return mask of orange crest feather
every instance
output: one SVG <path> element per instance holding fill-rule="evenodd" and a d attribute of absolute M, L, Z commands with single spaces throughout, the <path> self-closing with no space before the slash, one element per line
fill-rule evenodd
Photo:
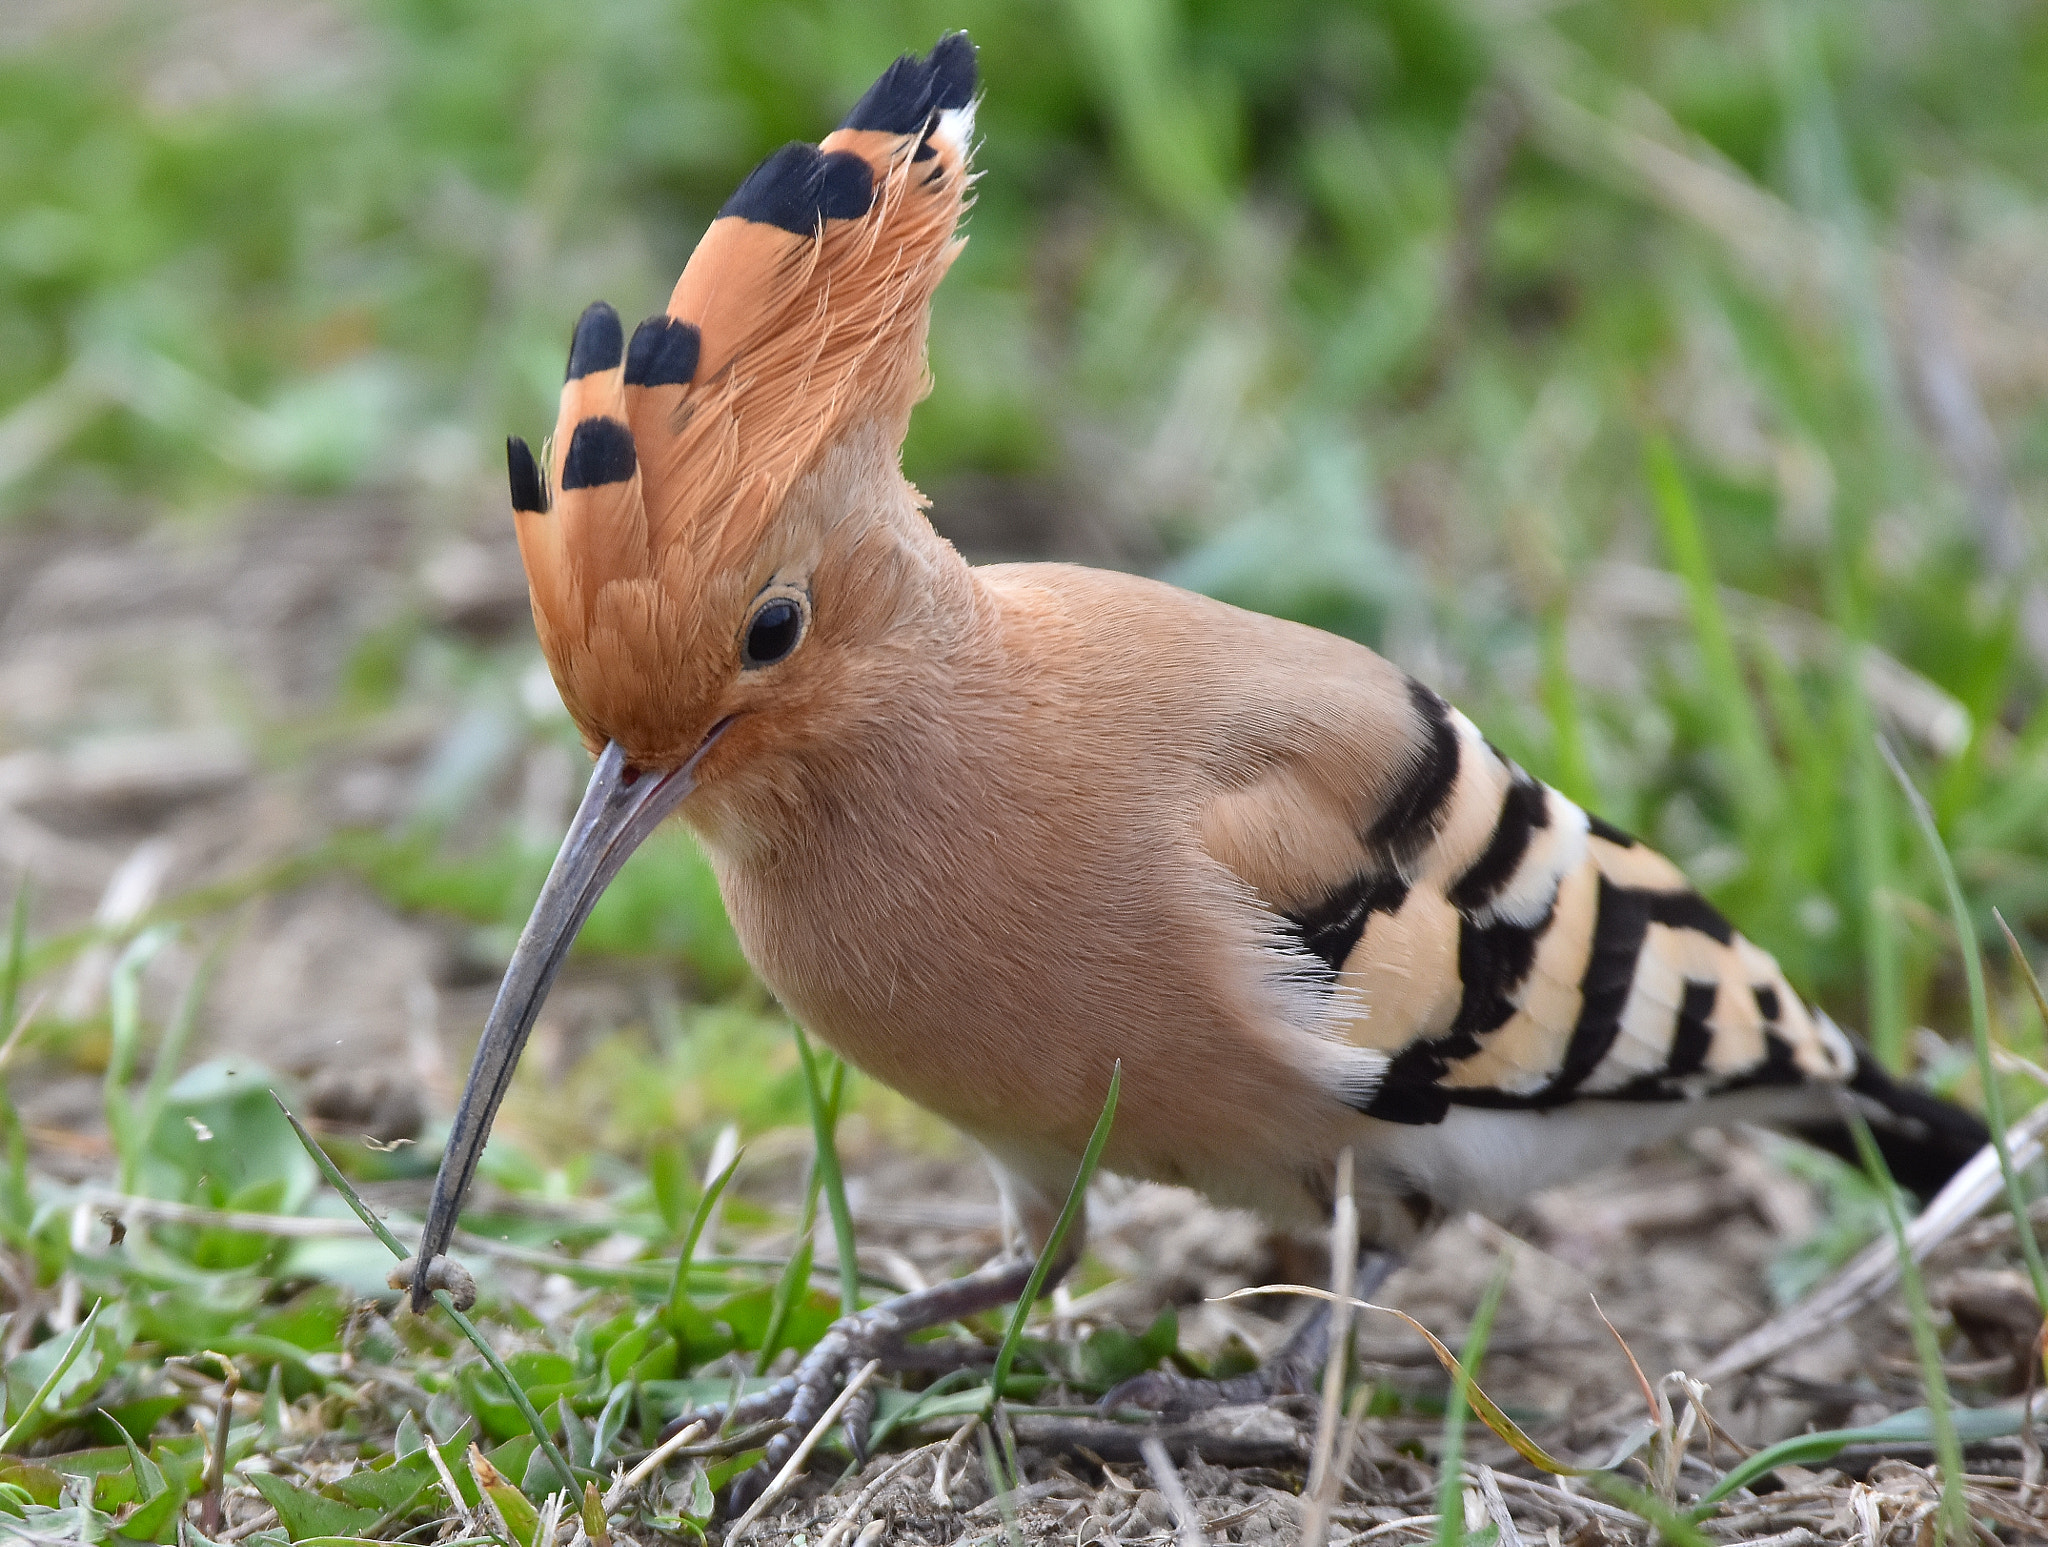
<path fill-rule="evenodd" d="M 687 683 L 674 681 L 709 592 L 741 584 L 788 493 L 833 446 L 872 426 L 876 443 L 899 448 L 911 408 L 928 388 L 925 349 L 931 295 L 963 243 L 955 234 L 968 197 L 976 61 L 967 36 L 943 37 L 927 58 L 899 58 L 822 145 L 792 144 L 766 158 L 720 211 L 691 257 L 663 313 L 645 321 L 627 344 L 616 312 L 597 302 L 578 321 L 553 442 L 551 494 L 523 441 L 509 445 L 514 511 L 539 634 L 564 699 L 588 738 L 620 740 L 638 758 L 665 760 Z"/>

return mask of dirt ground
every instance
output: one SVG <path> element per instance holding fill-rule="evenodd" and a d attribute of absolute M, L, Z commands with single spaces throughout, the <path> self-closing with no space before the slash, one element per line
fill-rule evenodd
<path fill-rule="evenodd" d="M 418 685 L 390 711 L 350 718 L 335 708 L 363 640 L 410 620 L 454 648 L 532 653 L 521 576 L 505 524 L 488 515 L 454 530 L 363 499 L 262 510 L 214 530 L 15 531 L 0 539 L 0 878 L 33 877 L 35 935 L 134 917 L 157 901 L 264 873 L 343 826 L 396 823 L 419 806 L 464 747 L 459 686 Z M 1643 1398 L 1602 1310 L 1650 1377 L 1693 1369 L 1772 1313 L 1765 1270 L 1820 1223 L 1814 1191 L 1772 1163 L 1768 1138 L 1712 1134 L 1536 1200 L 1512 1221 L 1450 1224 L 1380 1292 L 1455 1345 L 1503 1251 L 1515 1258 L 1484 1382 L 1552 1451 L 1594 1460 L 1643 1415 Z M 215 931 L 229 934 L 193 1056 L 235 1051 L 307 1079 L 330 1118 L 396 1137 L 447 1113 L 495 980 L 460 928 L 396 912 L 351 878 L 329 875 L 257 894 L 208 922 L 150 969 L 151 992 L 167 1002 Z M 996 1540 L 1011 1522 L 1030 1539 L 1167 1539 L 1174 1516 L 1147 1465 L 1034 1431 L 1018 1434 L 1032 1485 L 999 1509 L 971 1443 L 879 1457 L 857 1478 L 814 1477 L 772 1524 L 791 1540 L 883 1519 L 897 1541 Z M 1092 1203 L 1093 1247 L 1115 1281 L 1057 1304 L 1063 1322 L 1143 1328 L 1162 1305 L 1177 1305 L 1187 1349 L 1272 1348 L 1297 1310 L 1291 1302 L 1213 1303 L 1246 1283 L 1324 1281 L 1322 1255 L 1177 1191 L 1110 1180 Z M 1738 1444 L 1871 1419 L 1918 1402 L 1917 1379 L 1895 1297 L 1713 1392 L 1708 1407 Z M 864 1259 L 899 1280 L 933 1277 L 985 1258 L 999 1244 L 993 1188 L 965 1153 L 909 1154 L 855 1132 L 847 1150 Z M 1214 1540 L 1291 1540 L 1314 1414 L 1309 1401 L 1219 1418 L 1173 1436 L 1176 1461 Z M 1356 1442 L 1335 1521 L 1342 1535 L 1425 1531 L 1434 1506 L 1436 1421 L 1425 1416 L 1371 1419 Z M 99 1081 L 88 1054 L 46 1055 L 20 1072 L 17 1096 L 46 1171 L 84 1176 L 103 1163 Z M 1500 1498 L 1531 1535 L 1630 1533 L 1590 1502 L 1565 1502 L 1483 1435 L 1471 1451 L 1505 1494 L 1473 1484 L 1470 1499 Z M 560 830 L 580 782 L 575 769 L 513 748 L 479 782 L 542 831 Z M 1420 1339 L 1390 1318 L 1368 1318 L 1359 1335 L 1365 1369 L 1412 1408 L 1442 1398 L 1447 1382 Z M 552 1019 L 580 1039 L 644 1013 L 645 975 L 579 966 L 556 994 Z M 1854 1532 L 1840 1488 L 1800 1499 L 1796 1478 L 1759 1505 L 1755 1535 Z M 1994 1328 L 1952 1374 L 1972 1402 L 2013 1391 L 2022 1362 Z M 2012 1237 L 1989 1224 L 1957 1237 L 1932 1266 L 1938 1296 L 1969 1271 L 2006 1265 Z M 60 1019 L 90 1019 L 109 963 L 97 949 L 49 987 Z M 1865 1488 L 1907 1522 L 1926 1480 L 1909 1466 Z M 1978 1469 L 2012 1472 L 2017 1453 L 1991 1445 Z M 996 534 L 1008 553 L 1037 545 L 1029 528 Z"/>

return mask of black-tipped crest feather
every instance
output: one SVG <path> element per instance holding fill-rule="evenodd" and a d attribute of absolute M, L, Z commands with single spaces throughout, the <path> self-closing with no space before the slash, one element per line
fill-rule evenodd
<path fill-rule="evenodd" d="M 769 156 L 753 170 L 719 212 L 720 218 L 734 217 L 778 227 L 799 235 L 812 235 L 826 219 L 854 219 L 867 213 L 873 198 L 873 172 L 864 158 L 848 151 L 824 153 L 814 144 L 791 142 Z"/>
<path fill-rule="evenodd" d="M 637 459 L 630 429 L 618 420 L 603 415 L 586 419 L 576 425 L 563 463 L 561 485 L 564 491 L 595 487 L 626 481 L 632 477 L 637 467 Z"/>
<path fill-rule="evenodd" d="M 565 380 L 573 381 L 594 373 L 615 368 L 619 365 L 624 347 L 622 325 L 617 313 L 608 303 L 599 300 L 586 308 L 576 324 Z"/>
<path fill-rule="evenodd" d="M 688 384 L 694 379 L 701 350 L 701 332 L 695 325 L 660 313 L 647 319 L 636 328 L 627 351 L 624 378 L 627 386 L 651 387 Z"/>
<path fill-rule="evenodd" d="M 916 133 L 926 129 L 937 112 L 967 107 L 973 98 L 977 77 L 975 49 L 966 32 L 954 32 L 940 38 L 927 58 L 905 54 L 892 63 L 843 120 L 840 128 L 900 134 Z"/>
<path fill-rule="evenodd" d="M 539 469 L 531 450 L 521 437 L 512 436 L 507 439 L 507 456 L 511 501 L 515 511 L 531 513 L 545 513 L 548 507 Z"/>

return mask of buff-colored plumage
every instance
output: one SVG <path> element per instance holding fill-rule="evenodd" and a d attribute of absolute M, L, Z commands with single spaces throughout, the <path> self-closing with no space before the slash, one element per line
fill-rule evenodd
<path fill-rule="evenodd" d="M 928 525 L 896 459 L 912 403 L 924 392 L 927 303 L 955 253 L 970 180 L 972 52 L 958 35 L 895 69 L 824 145 L 778 152 L 713 223 L 661 315 L 625 346 L 608 308 L 580 324 L 546 490 L 515 456 L 515 502 L 540 636 L 564 698 L 589 742 L 656 770 L 699 756 L 681 813 L 705 842 L 746 954 L 794 1016 L 867 1071 L 956 1123 L 989 1151 L 1026 1219 L 1040 1228 L 1064 1192 L 1119 1059 L 1124 1091 L 1107 1163 L 1305 1226 L 1323 1217 L 1339 1152 L 1355 1152 L 1368 1236 L 1397 1248 L 1446 1208 L 1502 1209 L 1523 1193 L 1692 1124 L 1742 1116 L 1823 1128 L 1837 1118 L 1830 1091 L 1850 1086 L 1936 1181 L 1974 1142 L 1971 1120 L 1893 1085 L 1661 859 L 1527 776 L 1431 692 L 1361 645 L 1130 576 L 1050 564 L 972 568 Z"/>

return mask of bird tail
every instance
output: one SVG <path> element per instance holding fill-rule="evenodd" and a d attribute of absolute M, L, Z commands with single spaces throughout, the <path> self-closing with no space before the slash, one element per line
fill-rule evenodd
<path fill-rule="evenodd" d="M 1893 1180 L 1925 1203 L 1989 1142 L 1989 1131 L 1981 1120 L 1958 1105 L 1894 1078 L 1879 1064 L 1866 1046 L 1855 1042 L 1856 1068 L 1845 1086 L 1868 1125 Z M 1860 1156 L 1847 1118 L 1837 1118 L 1796 1125 L 1790 1130 L 1798 1137 L 1856 1164 Z"/>

